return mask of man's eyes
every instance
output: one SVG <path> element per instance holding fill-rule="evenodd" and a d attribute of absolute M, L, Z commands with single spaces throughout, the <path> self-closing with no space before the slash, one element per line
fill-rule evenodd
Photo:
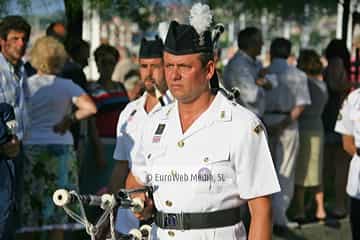
<path fill-rule="evenodd" d="M 145 64 L 141 64 L 140 67 L 143 68 L 148 68 L 149 67 L 155 69 L 159 68 L 162 66 L 159 64 L 155 64 L 149 65 Z"/>
<path fill-rule="evenodd" d="M 185 69 L 189 69 L 192 67 L 189 65 L 179 65 L 179 68 Z"/>
<path fill-rule="evenodd" d="M 21 39 L 22 40 L 25 42 L 26 42 L 26 39 L 25 38 L 17 37 L 11 37 L 7 39 L 10 41 L 17 41 Z"/>
<path fill-rule="evenodd" d="M 191 69 L 191 66 L 189 65 L 177 65 L 178 68 L 182 70 L 187 70 Z M 168 64 L 165 66 L 168 70 L 170 68 L 174 68 L 175 66 L 176 65 Z"/>

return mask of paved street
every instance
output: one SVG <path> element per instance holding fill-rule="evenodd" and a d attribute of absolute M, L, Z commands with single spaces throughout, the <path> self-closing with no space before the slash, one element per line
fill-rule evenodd
<path fill-rule="evenodd" d="M 280 234 L 273 234 L 273 240 L 351 240 L 350 231 L 349 219 L 347 218 L 342 220 L 337 221 L 337 220 L 328 221 L 325 223 L 315 223 L 303 225 L 300 229 L 291 230 L 291 231 Z"/>

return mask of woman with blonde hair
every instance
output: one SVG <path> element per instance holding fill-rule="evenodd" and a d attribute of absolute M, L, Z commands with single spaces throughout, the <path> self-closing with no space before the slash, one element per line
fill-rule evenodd
<path fill-rule="evenodd" d="M 32 66 L 37 69 L 37 73 L 28 79 L 29 107 L 30 123 L 29 133 L 24 140 L 24 148 L 27 159 L 24 165 L 24 196 L 22 204 L 23 214 L 21 218 L 21 238 L 26 239 L 38 239 L 43 236 L 47 239 L 64 239 L 64 232 L 70 225 L 67 220 L 66 214 L 52 203 L 52 193 L 59 188 L 78 189 L 78 178 L 75 153 L 73 147 L 73 138 L 68 130 L 72 123 L 90 116 L 96 113 L 96 106 L 88 95 L 78 86 L 70 80 L 56 76 L 62 69 L 67 57 L 64 47 L 59 41 L 51 37 L 42 37 L 35 42 L 30 54 Z M 76 110 L 72 112 L 72 105 L 76 105 Z"/>

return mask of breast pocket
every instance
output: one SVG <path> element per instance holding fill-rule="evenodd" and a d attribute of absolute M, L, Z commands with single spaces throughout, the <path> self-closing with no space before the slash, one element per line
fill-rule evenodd
<path fill-rule="evenodd" d="M 150 149 L 144 154 L 148 155 L 146 157 L 150 164 L 151 164 L 156 161 L 157 162 L 162 162 L 164 161 L 164 157 L 166 154 L 166 148 L 161 145 L 158 146 L 154 144 L 153 143 Z"/>
<path fill-rule="evenodd" d="M 210 160 L 208 164 L 209 169 L 211 169 L 212 176 L 212 180 L 210 186 L 210 191 L 213 192 L 218 192 L 216 193 L 223 191 L 227 188 L 231 187 L 234 183 L 236 178 L 235 177 L 235 173 L 234 166 L 230 158 L 230 153 L 227 149 L 225 150 L 224 150 L 213 153 Z"/>
<path fill-rule="evenodd" d="M 231 183 L 234 178 L 234 172 L 233 167 L 230 160 L 230 153 L 226 148 L 221 150 L 217 150 L 204 156 L 202 162 L 204 163 L 199 166 L 199 171 L 195 172 L 197 176 L 196 186 L 195 190 L 199 192 L 221 192 Z"/>
<path fill-rule="evenodd" d="M 166 170 L 167 163 L 165 161 L 166 149 L 161 147 L 162 146 L 157 146 L 150 148 L 150 150 L 146 152 L 145 153 L 145 170 L 147 177 L 147 184 L 153 185 L 157 185 L 159 184 L 157 176 L 163 175 L 165 170 Z"/>
<path fill-rule="evenodd" d="M 0 88 L 0 103 L 4 102 L 9 103 L 9 104 L 14 105 L 15 101 L 15 90 L 11 88 L 6 90 Z"/>

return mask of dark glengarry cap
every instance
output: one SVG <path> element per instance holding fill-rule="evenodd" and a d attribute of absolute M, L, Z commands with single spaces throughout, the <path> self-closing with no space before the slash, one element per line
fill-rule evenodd
<path fill-rule="evenodd" d="M 155 40 L 148 40 L 144 38 L 142 39 L 140 48 L 139 57 L 140 58 L 162 58 L 164 48 L 162 40 L 157 36 L 156 35 Z"/>
<path fill-rule="evenodd" d="M 164 50 L 172 54 L 177 55 L 181 55 L 198 53 L 203 52 L 213 52 L 213 45 L 211 37 L 211 32 L 207 30 L 200 36 L 192 25 L 180 24 L 174 20 L 170 24 L 166 39 L 165 44 Z"/>

